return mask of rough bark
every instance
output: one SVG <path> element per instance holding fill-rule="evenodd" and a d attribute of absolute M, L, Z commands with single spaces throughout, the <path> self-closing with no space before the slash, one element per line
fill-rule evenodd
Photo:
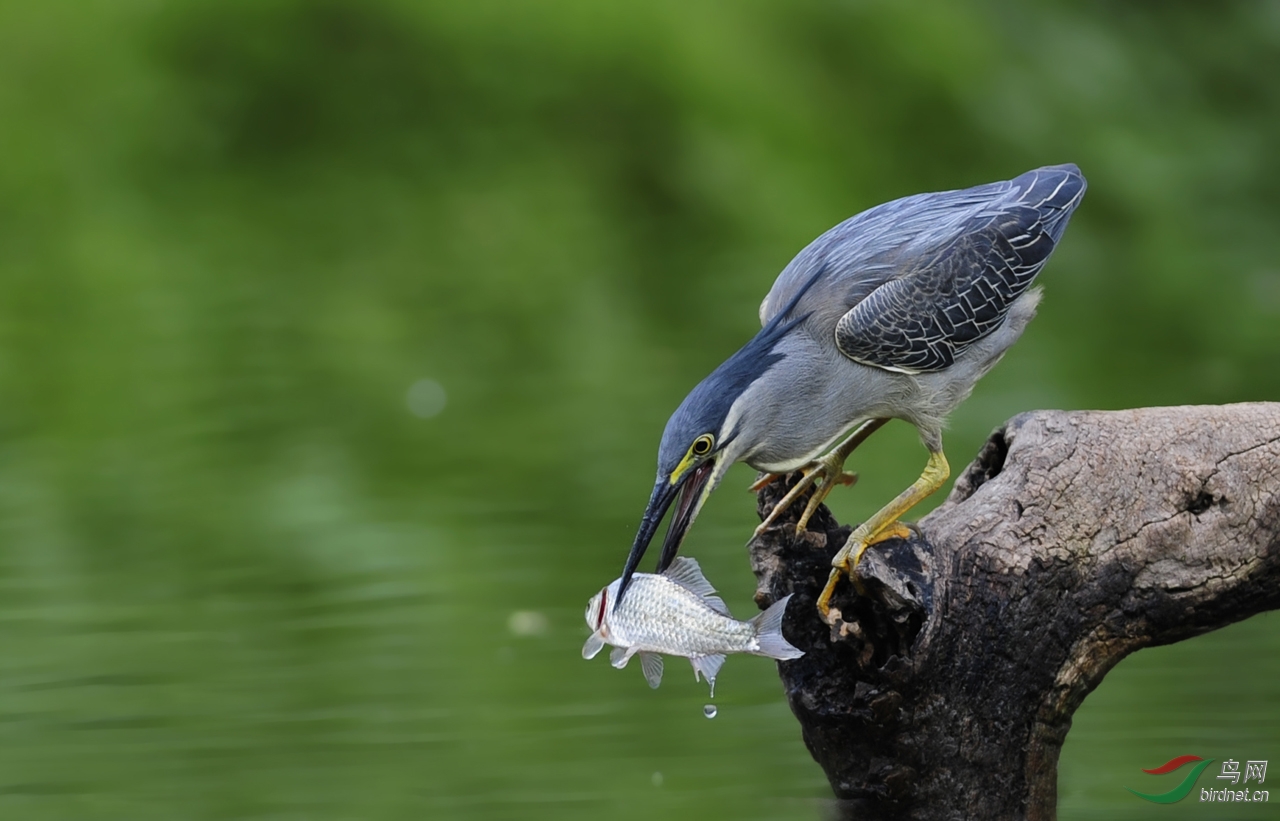
<path fill-rule="evenodd" d="M 1135 649 L 1187 639 L 1280 605 L 1280 403 L 1157 408 L 1115 412 L 1035 412 L 1017 416 L 992 434 L 975 461 L 960 474 L 947 501 L 920 523 L 912 539 L 887 541 L 868 550 L 856 573 L 864 594 L 843 581 L 833 604 L 843 612 L 834 628 L 817 619 L 814 603 L 828 575 L 830 559 L 849 533 L 823 507 L 802 539 L 793 530 L 801 504 L 750 544 L 761 605 L 795 592 L 785 626 L 788 639 L 808 652 L 804 658 L 780 664 L 780 673 L 807 746 L 830 780 L 844 818 L 1051 819 L 1056 815 L 1056 763 L 1074 711 L 1113 666 Z M 759 496 L 762 512 L 781 496 L 786 485 L 777 481 Z"/>

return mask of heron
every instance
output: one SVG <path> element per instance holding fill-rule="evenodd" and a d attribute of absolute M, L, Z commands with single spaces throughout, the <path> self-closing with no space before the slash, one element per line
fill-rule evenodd
<path fill-rule="evenodd" d="M 742 461 L 765 475 L 753 488 L 782 475 L 801 470 L 802 480 L 779 501 L 760 526 L 765 527 L 812 487 L 813 492 L 796 526 L 800 531 L 832 488 L 855 480 L 843 467 L 853 450 L 889 420 L 900 419 L 916 427 L 929 456 L 919 479 L 854 529 L 832 560 L 832 571 L 817 603 L 822 619 L 832 621 L 830 602 L 841 576 L 850 576 L 868 546 L 909 533 L 899 517 L 942 486 L 951 474 L 942 443 L 943 422 L 1024 332 L 1042 296 L 1033 284 L 1062 236 L 1087 186 L 1076 164 L 1036 168 L 1010 180 L 958 190 L 909 196 L 865 210 L 832 228 L 808 245 L 782 270 L 759 308 L 761 330 L 693 389 L 669 418 L 660 441 L 656 480 L 624 568 L 615 608 L 668 509 L 675 505 L 656 570 L 669 567 L 700 510 L 732 464 Z"/>

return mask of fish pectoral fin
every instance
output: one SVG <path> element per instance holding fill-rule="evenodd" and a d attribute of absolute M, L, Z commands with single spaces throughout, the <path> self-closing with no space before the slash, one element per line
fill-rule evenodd
<path fill-rule="evenodd" d="M 655 689 L 660 685 L 663 674 L 664 666 L 663 658 L 659 654 L 641 652 L 639 655 L 644 676 L 650 687 Z"/>
<path fill-rule="evenodd" d="M 601 631 L 598 631 L 589 636 L 582 649 L 582 657 L 589 660 L 595 657 L 606 643 Z"/>
<path fill-rule="evenodd" d="M 627 665 L 635 650 L 621 647 L 616 647 L 611 651 L 610 658 L 610 663 L 614 668 L 621 669 Z"/>
<path fill-rule="evenodd" d="M 716 654 L 691 658 L 690 661 L 695 671 L 695 678 L 699 680 L 704 676 L 711 686 L 712 693 L 714 693 L 714 683 L 719 672 L 726 659 L 726 655 Z"/>
<path fill-rule="evenodd" d="M 730 616 L 729 610 L 721 598 L 716 595 L 716 590 L 703 574 L 698 563 L 695 559 L 687 557 L 678 557 L 663 574 L 669 579 L 694 594 L 715 611 L 723 615 Z"/>

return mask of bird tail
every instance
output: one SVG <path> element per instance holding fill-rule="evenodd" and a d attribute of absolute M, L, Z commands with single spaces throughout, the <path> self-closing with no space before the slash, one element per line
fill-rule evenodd
<path fill-rule="evenodd" d="M 1020 191 L 1018 203 L 1035 209 L 1039 214 L 1042 229 L 1055 244 L 1061 239 L 1071 215 L 1079 204 L 1088 185 L 1078 166 L 1070 163 L 1036 169 L 1025 173 L 1012 181 Z"/>
<path fill-rule="evenodd" d="M 775 603 L 749 622 L 755 630 L 759 649 L 754 654 L 780 660 L 794 659 L 803 656 L 804 652 L 790 644 L 784 637 L 781 630 L 784 611 L 793 594 L 789 594 Z"/>

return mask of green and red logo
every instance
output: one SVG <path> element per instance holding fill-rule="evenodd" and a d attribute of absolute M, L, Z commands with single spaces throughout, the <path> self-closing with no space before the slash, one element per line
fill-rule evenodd
<path fill-rule="evenodd" d="M 1212 785 L 1200 789 L 1199 798 L 1200 802 L 1230 802 L 1265 803 L 1270 801 L 1269 790 L 1259 788 L 1265 781 L 1268 761 L 1264 759 L 1248 759 L 1243 762 L 1229 756 L 1221 762 L 1221 774 L 1216 776 L 1216 781 L 1230 783 L 1219 786 Z M 1206 760 L 1194 755 L 1177 756 L 1158 768 L 1142 770 L 1151 775 L 1163 775 L 1174 772 L 1189 764 L 1197 761 L 1178 786 L 1166 792 L 1151 794 L 1128 788 L 1134 795 L 1152 803 L 1170 804 L 1180 801 L 1190 794 L 1201 774 L 1215 759 Z"/>
<path fill-rule="evenodd" d="M 1127 788 L 1130 792 L 1145 800 L 1155 803 L 1167 804 L 1174 803 L 1183 799 L 1192 791 L 1198 778 L 1204 770 L 1212 763 L 1214 759 L 1205 760 L 1198 756 L 1192 755 L 1182 755 L 1172 759 L 1160 767 L 1149 769 L 1143 769 L 1143 772 L 1153 775 L 1163 775 L 1175 771 L 1192 762 L 1200 762 L 1193 767 L 1180 784 L 1171 790 L 1163 793 L 1151 794 L 1140 792 L 1131 788 Z"/>

